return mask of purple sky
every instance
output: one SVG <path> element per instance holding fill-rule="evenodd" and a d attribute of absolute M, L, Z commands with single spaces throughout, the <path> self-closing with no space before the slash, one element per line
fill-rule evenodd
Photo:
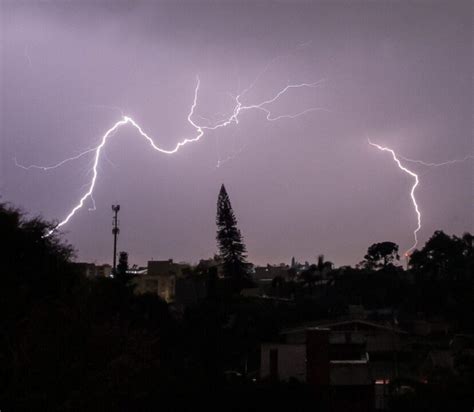
<path fill-rule="evenodd" d="M 365 136 L 408 157 L 437 163 L 473 153 L 472 96 L 472 9 L 470 1 L 270 2 L 134 2 L 1 1 L 0 105 L 0 191 L 2 199 L 48 219 L 61 220 L 77 202 L 91 178 L 92 154 L 50 172 L 20 170 L 13 162 L 15 155 L 22 164 L 52 164 L 98 144 L 103 133 L 121 118 L 121 110 L 135 119 L 161 146 L 170 147 L 195 132 L 186 119 L 192 100 L 197 74 L 202 82 L 196 114 L 209 117 L 232 112 L 233 102 L 229 95 L 244 90 L 271 61 L 268 69 L 245 99 L 244 104 L 265 100 L 287 84 L 325 80 L 320 88 L 292 91 L 271 107 L 275 115 L 293 113 L 316 105 L 328 110 L 268 123 L 263 112 L 242 113 L 239 124 L 206 134 L 200 142 L 187 146 L 171 157 L 153 151 L 131 127 L 123 127 L 108 143 L 101 162 L 95 191 L 96 211 L 87 211 L 90 201 L 64 228 L 66 238 L 76 246 L 81 261 L 111 262 L 111 203 L 121 203 L 119 250 L 129 251 L 131 264 L 166 258 L 195 262 L 216 253 L 215 230 L 216 201 L 221 182 L 226 185 L 252 261 L 257 264 L 287 262 L 292 258 L 313 261 L 320 252 L 338 265 L 358 263 L 371 243 L 388 240 L 398 243 L 403 251 L 411 246 L 416 217 L 408 194 L 413 180 L 397 168 L 389 156 L 368 145 Z M 459 164 L 436 168 L 405 164 L 421 176 L 417 196 L 424 222 L 419 237 L 422 245 L 437 228 L 452 234 L 474 229 L 474 160 Z M 216 168 L 218 161 L 232 158 Z"/>

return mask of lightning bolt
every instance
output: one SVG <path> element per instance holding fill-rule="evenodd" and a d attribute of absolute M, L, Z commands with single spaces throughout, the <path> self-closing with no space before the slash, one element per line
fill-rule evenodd
<path fill-rule="evenodd" d="M 409 256 L 411 251 L 417 247 L 418 241 L 417 235 L 421 227 L 421 213 L 419 209 L 415 195 L 415 191 L 419 184 L 419 178 L 417 174 L 403 166 L 400 161 L 395 151 L 389 148 L 381 146 L 372 142 L 368 138 L 368 143 L 372 146 L 382 151 L 390 153 L 393 159 L 399 168 L 400 169 L 412 177 L 414 181 L 410 191 L 410 196 L 416 213 L 417 219 L 417 225 L 413 232 L 414 239 L 414 243 L 410 248 L 405 251 L 405 256 Z"/>
<path fill-rule="evenodd" d="M 409 162 L 421 164 L 421 165 L 429 167 L 437 167 L 454 164 L 458 163 L 462 163 L 468 160 L 473 159 L 474 159 L 474 155 L 468 155 L 460 159 L 454 159 L 439 163 L 427 162 L 420 160 L 408 158 L 402 156 L 398 156 L 402 159 Z"/>
<path fill-rule="evenodd" d="M 84 151 L 79 154 L 76 156 L 65 159 L 56 164 L 48 166 L 34 165 L 25 166 L 21 164 L 18 163 L 16 157 L 14 159 L 15 165 L 25 170 L 35 169 L 39 169 L 45 171 L 51 170 L 59 167 L 71 161 L 79 159 L 89 153 L 93 152 L 97 150 L 97 147 L 96 147 Z"/>
<path fill-rule="evenodd" d="M 312 83 L 291 84 L 286 86 L 278 92 L 272 97 L 257 104 L 244 105 L 241 100 L 244 95 L 254 86 L 255 81 L 247 88 L 234 98 L 235 104 L 231 115 L 217 123 L 210 125 L 206 118 L 208 125 L 200 125 L 193 120 L 197 103 L 200 86 L 200 80 L 197 76 L 193 101 L 187 117 L 187 122 L 195 129 L 195 136 L 182 139 L 172 149 L 166 149 L 159 146 L 153 140 L 131 116 L 124 116 L 105 132 L 100 141 L 100 144 L 96 148 L 88 149 L 77 155 L 63 160 L 56 164 L 48 166 L 40 166 L 36 165 L 24 166 L 20 164 L 15 160 L 17 166 L 27 170 L 34 169 L 39 169 L 45 171 L 57 168 L 67 163 L 78 159 L 90 153 L 94 153 L 94 160 L 92 168 L 92 178 L 85 193 L 81 197 L 78 202 L 56 226 L 48 232 L 45 236 L 49 236 L 54 232 L 66 224 L 71 220 L 78 210 L 82 208 L 87 199 L 91 199 L 92 205 L 92 210 L 96 209 L 93 194 L 98 175 L 98 165 L 101 158 L 102 149 L 104 148 L 109 138 L 115 134 L 120 128 L 127 125 L 133 127 L 141 137 L 145 138 L 153 149 L 163 154 L 170 155 L 177 153 L 185 145 L 199 141 L 207 131 L 214 131 L 228 126 L 234 123 L 238 125 L 240 114 L 246 111 L 256 110 L 263 111 L 266 115 L 266 120 L 271 121 L 276 121 L 285 118 L 294 119 L 307 113 L 326 109 L 318 108 L 310 108 L 300 112 L 289 115 L 283 115 L 272 117 L 271 110 L 267 107 L 278 100 L 289 91 L 294 89 L 309 88 L 317 87 L 322 84 L 323 80 Z"/>

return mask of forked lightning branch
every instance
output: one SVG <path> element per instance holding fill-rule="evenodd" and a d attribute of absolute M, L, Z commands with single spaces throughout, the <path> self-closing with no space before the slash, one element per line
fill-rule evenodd
<path fill-rule="evenodd" d="M 212 125 L 208 121 L 206 125 L 199 124 L 195 118 L 203 118 L 195 113 L 197 108 L 200 85 L 199 77 L 196 78 L 196 85 L 194 91 L 193 100 L 186 120 L 194 130 L 194 134 L 179 141 L 174 147 L 164 148 L 157 144 L 131 116 L 124 116 L 109 128 L 102 136 L 97 146 L 83 151 L 75 156 L 67 158 L 53 165 L 34 165 L 25 166 L 20 164 L 15 160 L 17 166 L 27 170 L 36 169 L 45 171 L 58 168 L 69 162 L 76 160 L 88 155 L 93 156 L 92 177 L 90 182 L 86 185 L 87 189 L 82 195 L 76 204 L 67 212 L 65 217 L 45 236 L 50 235 L 56 230 L 67 224 L 84 205 L 88 199 L 95 205 L 93 195 L 98 176 L 98 166 L 101 160 L 102 150 L 119 129 L 126 126 L 131 127 L 137 132 L 137 136 L 146 139 L 151 149 L 165 155 L 173 155 L 186 145 L 197 142 L 207 133 L 239 123 L 241 115 L 248 111 L 259 111 L 263 113 L 266 121 L 277 121 L 283 119 L 294 119 L 315 111 L 328 110 L 320 107 L 310 107 L 300 112 L 272 115 L 271 105 L 281 99 L 291 91 L 295 92 L 301 89 L 308 89 L 315 88 L 321 85 L 323 81 L 308 83 L 289 84 L 275 93 L 269 98 L 258 103 L 244 104 L 242 100 L 247 92 L 252 89 L 260 74 L 255 81 L 234 98 L 234 105 L 229 116 L 223 120 Z M 413 178 L 413 184 L 410 190 L 410 196 L 417 219 L 417 225 L 413 232 L 414 242 L 410 248 L 404 253 L 408 256 L 418 243 L 417 235 L 421 228 L 422 216 L 415 195 L 415 191 L 419 185 L 419 176 L 401 163 L 400 159 L 409 162 L 418 163 L 425 166 L 437 167 L 466 161 L 474 158 L 471 154 L 459 160 L 452 160 L 440 163 L 431 163 L 399 156 L 392 149 L 373 143 L 369 140 L 370 145 L 382 151 L 390 153 L 398 168 Z"/>
<path fill-rule="evenodd" d="M 226 119 L 212 125 L 202 125 L 197 123 L 195 119 L 195 111 L 197 106 L 200 83 L 199 77 L 197 77 L 193 100 L 187 117 L 187 121 L 195 131 L 195 135 L 181 139 L 174 147 L 167 149 L 159 146 L 142 128 L 131 116 L 124 116 L 107 130 L 102 137 L 98 146 L 88 149 L 77 155 L 63 160 L 56 164 L 48 166 L 40 166 L 36 165 L 24 166 L 15 161 L 16 165 L 25 169 L 39 169 L 44 171 L 57 168 L 71 161 L 76 160 L 91 153 L 94 158 L 92 169 L 92 176 L 88 188 L 78 201 L 66 215 L 46 236 L 68 223 L 78 210 L 82 208 L 88 199 L 93 200 L 93 194 L 98 176 L 98 168 L 101 158 L 102 150 L 113 135 L 121 128 L 125 126 L 130 126 L 134 128 L 139 136 L 147 140 L 153 150 L 166 155 L 172 155 L 176 153 L 185 145 L 199 141 L 207 132 L 215 131 L 233 124 L 238 124 L 242 113 L 249 111 L 259 111 L 263 112 L 267 121 L 275 121 L 283 119 L 294 119 L 309 113 L 326 109 L 315 107 L 310 107 L 300 112 L 273 116 L 270 106 L 291 91 L 306 88 L 314 88 L 322 84 L 322 81 L 310 83 L 289 84 L 280 90 L 271 97 L 258 103 L 250 104 L 244 104 L 241 98 L 252 88 L 253 84 L 241 93 L 234 97 L 235 104 L 231 113 Z"/>

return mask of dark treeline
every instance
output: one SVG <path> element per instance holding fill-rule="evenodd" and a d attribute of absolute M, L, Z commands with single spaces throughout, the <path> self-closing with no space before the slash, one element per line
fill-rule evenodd
<path fill-rule="evenodd" d="M 429 316 L 442 315 L 455 324 L 457 329 L 469 332 L 474 332 L 473 316 L 474 312 L 474 288 L 473 275 L 474 271 L 473 236 L 467 232 L 461 237 L 447 235 L 441 231 L 436 231 L 421 250 L 415 250 L 410 258 L 408 271 L 397 265 L 398 255 L 398 246 L 390 242 L 372 245 L 369 249 L 369 253 L 357 268 L 345 267 L 333 270 L 330 276 L 334 279 L 334 288 L 331 288 L 333 295 L 332 300 L 341 299 L 343 306 L 349 304 L 363 304 L 366 308 L 393 307 L 400 316 L 421 313 Z M 382 253 L 375 259 L 370 254 L 370 249 L 385 244 L 393 244 L 393 250 Z"/>
<path fill-rule="evenodd" d="M 239 293 L 244 285 L 233 282 L 233 294 L 221 296 L 215 293 L 175 314 L 157 295 L 136 295 L 126 277 L 88 279 L 78 273 L 71 262 L 75 251 L 56 234 L 44 236 L 53 226 L 39 218 L 28 219 L 18 210 L 4 204 L 0 208 L 0 226 L 3 243 L 1 250 L 0 327 L 0 409 L 5 410 L 118 410 L 157 409 L 167 401 L 172 401 L 176 410 L 195 409 L 199 403 L 209 405 L 218 398 L 227 398 L 225 409 L 254 409 L 260 400 L 268 407 L 286 400 L 297 402 L 301 411 L 306 404 L 313 411 L 317 405 L 303 382 L 277 383 L 247 379 L 245 374 L 258 356 L 259 343 L 276 337 L 281 328 L 294 323 L 340 316 L 354 303 L 369 308 L 391 308 L 398 319 L 418 313 L 445 315 L 461 332 L 474 332 L 474 266 L 473 237 L 468 234 L 458 237 L 436 232 L 423 248 L 413 253 L 408 271 L 399 266 L 398 246 L 390 242 L 372 245 L 359 266 L 335 268 L 322 257 L 298 273 L 290 267 L 288 277 L 275 280 L 272 286 L 276 296 L 291 296 L 293 299 L 262 299 L 246 298 Z M 238 271 L 238 279 L 243 279 L 239 262 L 228 270 Z M 213 275 L 197 268 L 191 275 L 202 276 Z M 235 221 L 221 219 L 222 227 L 235 225 Z M 242 258 L 246 248 L 237 247 Z M 121 266 L 129 265 L 123 255 Z M 251 282 L 246 273 L 245 282 Z"/>
<path fill-rule="evenodd" d="M 194 409 L 199 399 L 209 405 L 219 394 L 232 396 L 234 406 L 244 403 L 239 394 L 254 392 L 245 382 L 226 377 L 225 372 L 262 334 L 266 334 L 265 313 L 259 313 L 262 325 L 252 324 L 256 310 L 236 300 L 209 299 L 194 307 L 181 317 L 172 316 L 166 303 L 155 295 L 135 295 L 123 277 L 88 279 L 77 273 L 71 261 L 74 255 L 72 246 L 64 243 L 56 233 L 46 237 L 52 226 L 40 218 L 28 219 L 18 210 L 2 204 L 0 208 L 0 225 L 3 242 L 1 251 L 0 326 L 0 407 L 4 410 L 131 410 L 173 403 L 175 410 Z M 277 393 L 284 397 L 286 392 L 306 394 L 304 389 L 282 386 Z M 265 399 L 268 389 L 263 384 L 258 392 Z M 229 325 L 229 317 L 238 312 L 238 316 Z"/>

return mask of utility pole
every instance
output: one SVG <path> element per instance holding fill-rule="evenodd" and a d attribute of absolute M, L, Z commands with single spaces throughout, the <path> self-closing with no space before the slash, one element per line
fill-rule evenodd
<path fill-rule="evenodd" d="M 113 269 L 112 273 L 115 277 L 116 273 L 116 267 L 117 245 L 117 237 L 120 231 L 118 226 L 119 224 L 118 217 L 118 213 L 120 209 L 120 205 L 112 205 L 112 209 L 114 213 L 113 222 L 113 227 L 112 232 L 114 237 L 113 254 Z"/>

